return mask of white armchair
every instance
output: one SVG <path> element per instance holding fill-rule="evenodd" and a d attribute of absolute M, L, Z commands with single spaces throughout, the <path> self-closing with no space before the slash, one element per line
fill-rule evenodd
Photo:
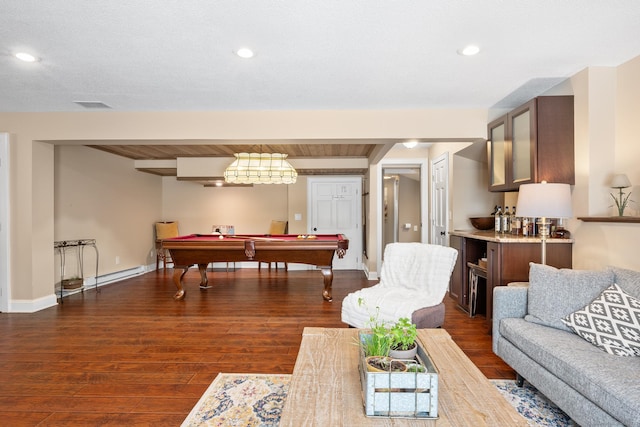
<path fill-rule="evenodd" d="M 408 318 L 420 328 L 433 328 L 442 326 L 444 319 L 444 305 L 443 300 L 448 289 L 450 279 L 458 254 L 457 250 L 445 246 L 417 243 L 390 243 L 385 248 L 380 282 L 372 287 L 361 289 L 346 296 L 342 304 L 342 321 L 353 327 L 366 328 L 371 316 L 376 314 L 376 306 L 379 320 L 394 322 L 403 317 Z M 365 300 L 365 304 L 358 304 L 359 299 Z"/>

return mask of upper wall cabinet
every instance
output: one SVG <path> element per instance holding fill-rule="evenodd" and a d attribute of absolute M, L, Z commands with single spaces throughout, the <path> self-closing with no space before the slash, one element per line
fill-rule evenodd
<path fill-rule="evenodd" d="M 488 124 L 489 191 L 517 191 L 520 184 L 545 181 L 549 182 L 575 184 L 574 149 L 574 119 L 573 96 L 545 96 L 536 98 Z"/>

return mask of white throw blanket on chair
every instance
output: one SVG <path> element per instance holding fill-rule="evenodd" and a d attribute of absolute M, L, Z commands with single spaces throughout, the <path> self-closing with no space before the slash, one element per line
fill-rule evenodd
<path fill-rule="evenodd" d="M 392 243 L 385 247 L 384 262 L 381 268 L 381 279 L 379 283 L 369 288 L 365 288 L 350 294 L 343 300 L 342 313 L 342 321 L 352 326 L 362 328 L 368 327 L 370 317 L 376 315 L 376 307 L 379 308 L 378 319 L 394 322 L 403 316 L 411 319 L 412 313 L 418 309 L 437 305 L 442 302 L 447 291 L 451 275 L 457 256 L 457 251 L 449 247 L 419 243 Z M 364 302 L 363 306 L 358 304 L 360 297 Z"/>

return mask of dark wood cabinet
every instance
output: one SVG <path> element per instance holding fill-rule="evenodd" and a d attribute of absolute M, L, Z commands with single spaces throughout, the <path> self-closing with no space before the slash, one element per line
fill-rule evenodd
<path fill-rule="evenodd" d="M 477 263 L 479 258 L 486 256 L 487 260 L 485 289 L 481 290 L 478 295 L 484 299 L 477 301 L 478 313 L 486 315 L 486 320 L 490 323 L 492 319 L 492 309 L 493 289 L 497 286 L 505 286 L 512 282 L 528 282 L 530 262 L 541 263 L 541 244 L 539 238 L 526 238 L 520 237 L 498 238 L 491 233 L 475 232 L 452 232 L 450 238 L 451 246 L 456 248 L 459 252 L 451 282 L 451 288 L 450 295 L 464 310 L 469 311 L 469 270 L 467 263 Z M 572 241 L 568 239 L 551 239 L 547 244 L 547 264 L 559 268 L 572 268 Z"/>
<path fill-rule="evenodd" d="M 489 191 L 516 191 L 521 184 L 545 181 L 549 182 L 575 184 L 574 149 L 574 117 L 573 96 L 541 96 L 532 100 L 488 124 Z"/>

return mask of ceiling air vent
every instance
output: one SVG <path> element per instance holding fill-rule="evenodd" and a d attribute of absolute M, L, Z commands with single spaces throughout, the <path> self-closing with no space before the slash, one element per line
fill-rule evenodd
<path fill-rule="evenodd" d="M 74 101 L 74 103 L 83 107 L 87 109 L 110 109 L 111 107 L 106 104 L 102 102 L 96 101 Z"/>

